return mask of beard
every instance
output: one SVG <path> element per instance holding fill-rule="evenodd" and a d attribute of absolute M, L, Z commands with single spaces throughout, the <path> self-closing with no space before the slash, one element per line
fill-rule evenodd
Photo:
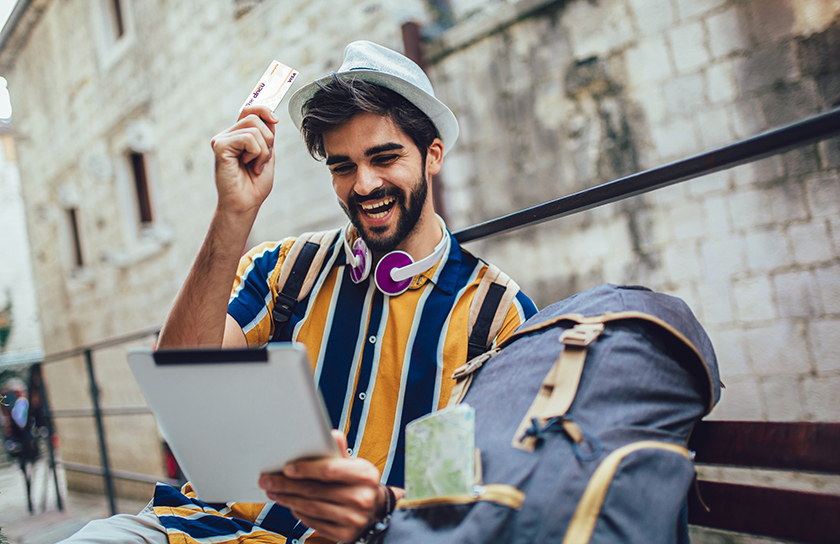
<path fill-rule="evenodd" d="M 421 216 L 428 193 L 428 184 L 425 177 L 425 167 L 420 178 L 408 195 L 402 190 L 396 187 L 378 189 L 363 198 L 355 194 L 351 194 L 346 205 L 339 200 L 343 209 L 358 233 L 370 250 L 379 253 L 387 253 L 393 250 L 414 231 Z M 390 226 L 366 227 L 361 220 L 361 209 L 359 204 L 365 201 L 384 198 L 390 196 L 396 199 L 394 206 L 399 212 L 396 227 L 390 236 L 384 235 Z"/>

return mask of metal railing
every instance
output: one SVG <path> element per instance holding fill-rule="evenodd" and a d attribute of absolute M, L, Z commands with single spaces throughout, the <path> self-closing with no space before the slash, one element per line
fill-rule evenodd
<path fill-rule="evenodd" d="M 810 144 L 840 136 L 840 107 L 825 113 L 689 158 L 634 174 L 532 207 L 457 231 L 453 236 L 461 243 L 472 241 L 587 210 L 671 185 L 754 161 Z M 49 355 L 44 359 L 44 363 L 50 363 L 81 355 L 85 356 L 93 409 L 55 410 L 54 417 L 76 417 L 91 416 L 95 417 L 102 467 L 95 467 L 74 463 L 62 462 L 65 469 L 103 476 L 111 513 L 116 513 L 113 479 L 117 478 L 143 482 L 162 481 L 157 477 L 112 469 L 109 462 L 107 444 L 102 419 L 102 415 L 150 413 L 147 407 L 102 408 L 99 403 L 99 389 L 95 374 L 92 355 L 94 351 L 123 344 L 157 334 L 160 327 L 154 327 Z"/>

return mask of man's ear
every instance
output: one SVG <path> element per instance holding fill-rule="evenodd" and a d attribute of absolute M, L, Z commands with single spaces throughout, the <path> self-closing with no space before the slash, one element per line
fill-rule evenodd
<path fill-rule="evenodd" d="M 431 175 L 438 174 L 442 166 L 444 146 L 439 138 L 435 138 L 428 148 L 426 156 L 426 171 Z"/>

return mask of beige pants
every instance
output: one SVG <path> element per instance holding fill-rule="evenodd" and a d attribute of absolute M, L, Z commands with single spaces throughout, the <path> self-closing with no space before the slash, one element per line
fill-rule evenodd
<path fill-rule="evenodd" d="M 168 544 L 168 537 L 166 531 L 153 511 L 150 503 L 138 515 L 121 514 L 102 519 L 92 521 L 73 535 L 61 542 L 69 544 Z"/>

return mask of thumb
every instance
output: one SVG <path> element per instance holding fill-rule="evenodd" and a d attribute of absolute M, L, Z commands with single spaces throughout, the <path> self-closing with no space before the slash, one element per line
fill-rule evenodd
<path fill-rule="evenodd" d="M 337 445 L 340 451 L 343 458 L 347 458 L 350 456 L 347 454 L 348 444 L 345 435 L 340 431 L 335 429 L 330 432 Z"/>

